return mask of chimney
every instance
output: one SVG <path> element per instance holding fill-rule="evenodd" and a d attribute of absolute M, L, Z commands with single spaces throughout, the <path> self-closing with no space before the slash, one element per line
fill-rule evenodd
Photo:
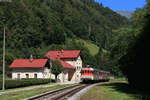
<path fill-rule="evenodd" d="M 64 51 L 62 49 L 61 51 L 61 55 L 63 56 L 64 55 Z"/>
<path fill-rule="evenodd" d="M 31 53 L 30 58 L 30 62 L 34 61 L 33 60 L 33 57 Z"/>
<path fill-rule="evenodd" d="M 56 56 L 57 61 L 58 60 L 60 59 L 60 55 L 58 53 Z"/>

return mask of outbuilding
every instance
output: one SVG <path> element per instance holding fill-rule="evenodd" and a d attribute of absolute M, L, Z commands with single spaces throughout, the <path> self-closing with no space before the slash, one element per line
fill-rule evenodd
<path fill-rule="evenodd" d="M 12 69 L 12 79 L 16 79 L 29 78 L 50 78 L 54 79 L 55 78 L 54 75 L 50 73 L 50 63 L 49 65 L 48 59 L 16 59 L 16 61 L 15 59 L 9 67 Z"/>

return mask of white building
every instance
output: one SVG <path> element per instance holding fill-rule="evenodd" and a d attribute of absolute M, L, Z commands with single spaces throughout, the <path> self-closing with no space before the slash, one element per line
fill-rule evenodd
<path fill-rule="evenodd" d="M 58 78 L 60 82 L 80 82 L 80 78 L 81 76 L 80 72 L 82 67 L 82 60 L 80 56 L 80 51 L 78 50 L 63 50 L 59 51 L 50 51 L 44 56 L 49 59 L 51 60 L 49 61 L 59 61 L 61 63 L 62 67 L 66 68 L 65 69 L 62 73 L 58 75 Z"/>
<path fill-rule="evenodd" d="M 9 67 L 12 68 L 12 79 L 16 79 L 29 78 L 49 78 L 54 79 L 55 77 L 54 75 L 50 73 L 50 66 L 48 60 L 49 59 L 16 59 L 16 61 L 15 59 Z"/>

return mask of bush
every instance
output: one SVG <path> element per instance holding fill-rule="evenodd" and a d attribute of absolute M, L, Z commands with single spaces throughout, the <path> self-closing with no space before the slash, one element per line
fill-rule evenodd
<path fill-rule="evenodd" d="M 19 80 L 6 80 L 5 83 L 6 83 L 5 86 L 6 89 L 15 88 L 29 86 L 33 85 L 46 84 L 52 82 L 54 82 L 54 80 L 48 79 L 23 79 Z M 2 80 L 0 80 L 0 89 L 2 89 Z"/>

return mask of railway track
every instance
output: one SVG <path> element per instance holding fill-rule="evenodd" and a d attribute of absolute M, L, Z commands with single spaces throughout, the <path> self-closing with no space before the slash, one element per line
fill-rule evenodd
<path fill-rule="evenodd" d="M 89 86 L 91 84 L 78 84 L 80 85 L 76 85 L 74 86 L 68 87 L 61 89 L 56 90 L 42 94 L 34 97 L 32 97 L 26 100 L 66 100 L 70 97 L 84 88 Z"/>

